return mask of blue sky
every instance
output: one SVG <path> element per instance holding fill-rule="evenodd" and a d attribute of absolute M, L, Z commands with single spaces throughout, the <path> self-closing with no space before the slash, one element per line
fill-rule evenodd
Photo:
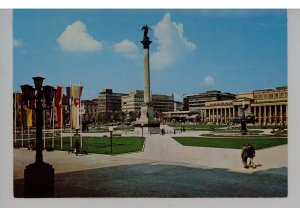
<path fill-rule="evenodd" d="M 201 92 L 214 89 L 233 93 L 244 92 L 287 85 L 287 19 L 286 10 L 180 10 L 118 10 L 114 9 L 98 10 L 36 10 L 14 10 L 14 91 L 20 91 L 20 84 L 33 84 L 31 77 L 38 75 L 46 77 L 45 84 L 67 86 L 71 84 L 84 86 L 83 99 L 89 99 L 96 98 L 99 91 L 105 88 L 111 88 L 116 92 L 126 93 L 136 89 L 143 89 L 143 49 L 141 43 L 143 33 L 141 29 L 144 24 L 148 24 L 152 30 L 148 34 L 153 42 L 150 47 L 151 87 L 153 94 L 174 94 L 176 98 L 181 100 L 183 95 Z"/>

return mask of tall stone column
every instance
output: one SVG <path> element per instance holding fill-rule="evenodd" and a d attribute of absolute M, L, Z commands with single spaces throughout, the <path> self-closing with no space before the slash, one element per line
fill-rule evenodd
<path fill-rule="evenodd" d="M 275 115 L 274 120 L 275 118 L 275 124 L 276 126 L 278 122 L 277 111 L 277 105 L 274 105 L 275 109 L 274 110 Z"/>
<path fill-rule="evenodd" d="M 272 107 L 273 106 L 269 105 L 269 122 L 271 126 L 272 124 Z"/>
<path fill-rule="evenodd" d="M 266 124 L 266 106 L 264 106 L 264 113 L 263 118 L 264 122 L 263 122 L 265 126 Z"/>
<path fill-rule="evenodd" d="M 149 37 L 144 37 L 143 41 L 140 42 L 143 44 L 144 50 L 144 103 L 147 105 L 149 105 L 151 100 L 150 97 L 150 73 L 149 56 L 149 47 L 152 42 L 152 41 L 149 40 Z"/>
<path fill-rule="evenodd" d="M 235 117 L 235 106 L 233 104 L 233 120 Z"/>
<path fill-rule="evenodd" d="M 261 114 L 262 114 L 261 110 L 262 106 L 258 106 L 259 108 L 259 113 L 258 117 L 259 121 L 259 125 L 261 125 Z"/>
<path fill-rule="evenodd" d="M 160 133 L 160 125 L 159 121 L 155 119 L 154 113 L 152 105 L 150 82 L 150 56 L 149 49 L 150 45 L 152 42 L 148 36 L 148 31 L 150 28 L 146 25 L 144 25 L 142 29 L 144 32 L 143 40 L 141 42 L 143 46 L 144 52 L 144 102 L 142 106 L 141 107 L 141 113 L 140 117 L 135 123 L 135 127 L 136 127 L 135 131 L 140 132 L 144 132 L 142 133 L 146 134 Z"/>
<path fill-rule="evenodd" d="M 256 106 L 254 106 L 253 109 L 254 118 L 256 118 L 257 117 L 256 112 Z"/>
<path fill-rule="evenodd" d="M 280 106 L 280 125 L 283 125 L 283 112 L 282 103 Z"/>
<path fill-rule="evenodd" d="M 225 112 L 225 122 L 227 125 L 227 119 L 228 121 L 227 116 L 227 108 L 226 107 L 224 108 Z"/>

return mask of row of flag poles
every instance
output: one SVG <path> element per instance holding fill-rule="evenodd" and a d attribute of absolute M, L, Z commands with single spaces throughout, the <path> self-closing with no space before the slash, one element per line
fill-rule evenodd
<path fill-rule="evenodd" d="M 76 133 L 80 133 L 80 144 L 82 148 L 82 134 L 81 130 L 82 122 L 80 109 L 81 105 L 81 97 L 84 86 L 80 86 L 75 86 L 71 85 L 68 87 L 57 86 L 56 90 L 56 94 L 53 99 L 52 105 L 50 109 L 50 126 L 52 126 L 52 146 L 54 149 L 55 127 L 55 122 L 57 125 L 57 129 L 61 130 L 60 131 L 61 143 L 61 149 L 63 149 L 63 140 L 62 135 L 64 118 L 63 117 L 63 100 L 66 101 L 66 105 L 69 113 L 70 129 L 70 147 L 73 147 L 72 139 L 73 136 L 72 129 L 75 129 Z M 20 127 L 21 133 L 21 145 L 24 146 L 24 128 L 27 128 L 27 139 L 28 145 L 31 139 L 30 137 L 30 130 L 33 125 L 33 115 L 32 110 L 25 105 L 23 105 L 21 93 L 16 92 L 14 95 L 14 142 L 17 143 L 17 128 Z M 46 115 L 45 110 L 43 114 L 44 118 L 44 132 L 43 136 L 44 142 L 44 147 L 46 147 Z M 63 93 L 65 89 L 65 94 Z"/>

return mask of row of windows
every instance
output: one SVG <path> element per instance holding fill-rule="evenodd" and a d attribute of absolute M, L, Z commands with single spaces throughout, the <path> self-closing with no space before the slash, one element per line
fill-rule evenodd
<path fill-rule="evenodd" d="M 265 99 L 280 98 L 287 98 L 288 96 L 288 92 L 279 92 L 281 93 L 277 93 L 261 94 L 255 94 L 254 97 L 256 99 Z"/>

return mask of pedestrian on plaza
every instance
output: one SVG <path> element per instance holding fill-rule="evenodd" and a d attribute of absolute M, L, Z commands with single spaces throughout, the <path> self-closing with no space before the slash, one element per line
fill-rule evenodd
<path fill-rule="evenodd" d="M 255 155 L 255 149 L 251 144 L 247 144 L 248 157 L 250 158 L 249 167 L 254 168 L 255 170 L 256 166 L 253 159 L 254 159 Z"/>
<path fill-rule="evenodd" d="M 249 168 L 248 163 L 247 165 L 248 156 L 249 158 L 248 152 L 248 148 L 247 144 L 245 144 L 247 145 L 243 144 L 241 154 L 242 162 L 244 166 L 244 168 Z"/>
<path fill-rule="evenodd" d="M 79 140 L 76 140 L 75 145 L 75 151 L 76 157 L 78 155 L 79 151 L 80 145 L 78 141 Z"/>

